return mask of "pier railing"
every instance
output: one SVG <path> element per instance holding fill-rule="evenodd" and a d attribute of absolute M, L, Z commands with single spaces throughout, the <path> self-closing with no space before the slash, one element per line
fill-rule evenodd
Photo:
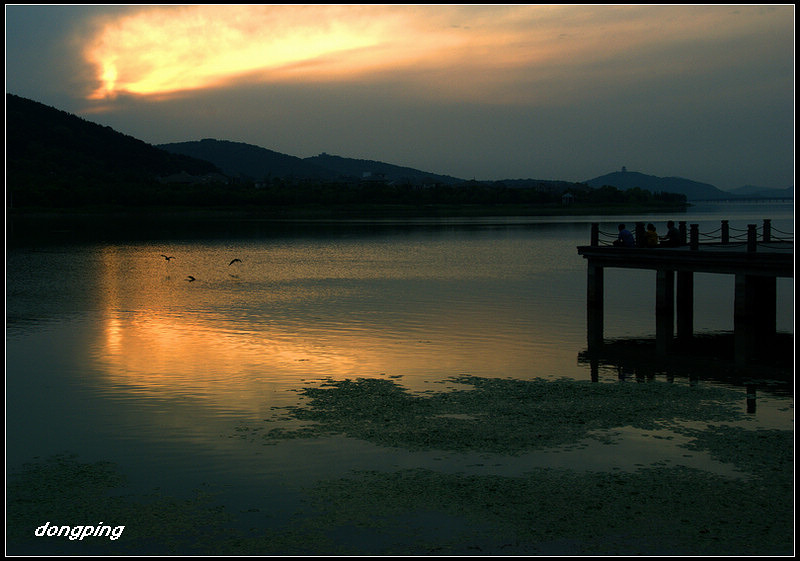
<path fill-rule="evenodd" d="M 731 226 L 728 220 L 722 220 L 719 228 L 706 232 L 699 232 L 699 224 L 690 224 L 687 230 L 687 223 L 683 221 L 679 222 L 680 246 L 687 247 L 692 250 L 698 250 L 702 246 L 721 250 L 728 249 L 738 249 L 745 247 L 748 252 L 755 252 L 760 248 L 768 250 L 773 249 L 785 249 L 793 247 L 793 233 L 779 230 L 773 227 L 770 219 L 764 219 L 760 231 L 757 224 L 748 224 L 746 228 L 735 228 Z M 600 230 L 599 223 L 592 223 L 591 238 L 590 246 L 613 246 L 618 234 L 614 232 L 605 232 Z M 636 242 L 636 247 L 647 247 L 645 241 L 645 226 L 643 222 L 637 222 L 634 234 Z"/>

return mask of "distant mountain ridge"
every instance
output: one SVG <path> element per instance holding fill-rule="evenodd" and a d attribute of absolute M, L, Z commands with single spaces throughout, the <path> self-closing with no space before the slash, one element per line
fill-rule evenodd
<path fill-rule="evenodd" d="M 653 192 L 684 194 L 690 200 L 752 198 L 793 198 L 793 188 L 771 189 L 748 186 L 732 191 L 723 191 L 711 185 L 676 177 L 662 178 L 629 171 L 614 172 L 579 183 L 555 180 L 509 179 L 490 181 L 471 181 L 378 161 L 340 157 L 324 153 L 310 158 L 300 158 L 241 142 L 207 139 L 154 146 L 114 130 L 38 102 L 6 93 L 6 189 L 9 200 L 21 205 L 106 203 L 115 204 L 135 204 L 148 200 L 168 204 L 192 201 L 193 192 L 179 186 L 201 183 L 218 185 L 211 198 L 222 200 L 231 189 L 243 182 L 228 182 L 228 178 L 255 182 L 284 178 L 346 184 L 393 183 L 397 185 L 454 185 L 467 188 L 479 185 L 486 189 L 530 189 L 560 193 L 584 186 L 597 188 L 609 185 L 621 190 L 639 188 Z"/>
<path fill-rule="evenodd" d="M 793 187 L 782 189 L 774 189 L 751 186 L 745 186 L 729 191 L 724 191 L 712 185 L 678 177 L 660 177 L 624 170 L 613 172 L 584 182 L 594 188 L 610 185 L 625 190 L 638 187 L 653 192 L 664 192 L 677 193 L 686 195 L 688 200 L 724 200 L 742 198 L 793 198 Z"/>
<path fill-rule="evenodd" d="M 13 94 L 6 94 L 6 193 L 8 206 L 76 206 L 90 204 L 136 204 L 145 199 L 153 200 L 151 194 L 165 190 L 160 178 L 183 173 L 195 178 L 220 177 L 219 170 L 210 162 L 164 151 L 142 141 L 77 116 Z"/>
<path fill-rule="evenodd" d="M 11 94 L 6 94 L 6 154 L 8 179 L 20 179 L 27 174 L 49 174 L 55 177 L 64 177 L 72 174 L 89 181 L 112 177 L 132 179 L 152 178 L 182 171 L 194 174 L 214 173 L 219 171 L 210 162 L 164 151 L 133 137 L 117 132 L 109 127 L 90 122 L 72 114 Z"/>
<path fill-rule="evenodd" d="M 334 171 L 338 173 L 340 177 L 360 178 L 364 179 L 375 178 L 383 178 L 390 181 L 406 181 L 412 183 L 434 183 L 451 184 L 464 183 L 464 179 L 422 171 L 416 169 L 373 160 L 347 158 L 323 153 L 317 156 L 310 157 L 303 160 Z"/>
<path fill-rule="evenodd" d="M 467 180 L 445 175 L 440 175 L 378 161 L 340 157 L 324 153 L 310 158 L 300 158 L 283 154 L 264 148 L 243 143 L 212 139 L 156 145 L 164 150 L 209 161 L 231 176 L 256 180 L 279 177 L 287 177 L 333 181 L 338 180 L 378 179 L 415 184 L 421 183 L 460 184 Z M 639 188 L 653 192 L 677 193 L 686 195 L 688 200 L 723 200 L 741 198 L 793 198 L 793 188 L 776 189 L 748 186 L 732 191 L 723 191 L 712 185 L 678 177 L 659 177 L 631 171 L 620 171 L 603 175 L 583 182 L 591 187 L 597 188 L 608 185 L 624 190 Z M 550 184 L 555 187 L 566 186 L 569 182 L 554 180 L 516 179 L 483 182 L 522 188 Z"/>
<path fill-rule="evenodd" d="M 261 180 L 272 177 L 298 177 L 310 179 L 327 180 L 335 180 L 335 174 L 329 170 L 297 157 L 284 154 L 250 144 L 206 138 L 199 141 L 190 141 L 156 145 L 156 147 L 170 153 L 183 155 L 204 160 L 213 163 L 227 175 L 234 178 L 254 180 Z"/>
<path fill-rule="evenodd" d="M 584 182 L 596 188 L 606 185 L 614 186 L 620 189 L 626 190 L 638 187 L 653 192 L 667 192 L 683 194 L 690 200 L 709 200 L 730 198 L 730 193 L 723 191 L 712 185 L 677 177 L 659 177 L 624 170 L 617 172 L 613 172 Z"/>
<path fill-rule="evenodd" d="M 288 177 L 299 179 L 322 180 L 330 181 L 377 178 L 387 181 L 414 183 L 432 183 L 455 184 L 464 182 L 463 179 L 428 172 L 378 161 L 348 158 L 323 153 L 317 156 L 306 158 L 295 157 L 257 146 L 244 143 L 213 139 L 203 139 L 198 141 L 162 144 L 156 146 L 171 153 L 189 156 L 206 160 L 214 164 L 230 176 L 258 181 L 271 178 Z"/>
<path fill-rule="evenodd" d="M 328 181 L 374 179 L 414 184 L 427 183 L 438 183 L 447 185 L 467 183 L 464 179 L 432 173 L 372 160 L 347 158 L 323 153 L 315 157 L 301 158 L 291 156 L 260 147 L 243 143 L 212 139 L 156 145 L 170 152 L 206 160 L 214 164 L 230 176 L 255 180 L 282 177 Z M 724 200 L 750 198 L 793 198 L 793 188 L 775 189 L 747 186 L 731 191 L 723 191 L 713 185 L 678 177 L 660 177 L 624 170 L 596 177 L 582 182 L 591 187 L 613 186 L 621 190 L 639 188 L 653 192 L 676 193 L 686 195 L 688 200 Z M 553 188 L 565 188 L 571 183 L 557 180 L 515 179 L 482 182 L 523 188 L 535 186 L 539 188 L 550 184 Z"/>

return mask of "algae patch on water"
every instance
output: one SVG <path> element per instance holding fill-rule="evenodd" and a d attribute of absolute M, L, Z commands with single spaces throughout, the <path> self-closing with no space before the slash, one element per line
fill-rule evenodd
<path fill-rule="evenodd" d="M 490 453 L 513 454 L 571 444 L 587 438 L 604 439 L 603 432 L 616 427 L 629 426 L 649 430 L 675 426 L 684 421 L 728 421 L 742 417 L 742 393 L 722 388 L 660 383 L 630 384 L 606 384 L 569 380 L 528 380 L 484 378 L 472 376 L 459 376 L 448 380 L 458 387 L 444 391 L 413 394 L 393 380 L 365 378 L 331 381 L 301 390 L 306 403 L 287 409 L 288 417 L 308 424 L 300 428 L 276 427 L 260 435 L 263 441 L 272 443 L 291 438 L 323 437 L 338 434 L 369 441 L 378 445 L 417 450 L 477 451 Z"/>
<path fill-rule="evenodd" d="M 792 551 L 792 496 L 784 490 L 791 476 L 784 473 L 780 481 L 764 480 L 754 484 L 684 467 L 642 469 L 634 473 L 576 473 L 569 470 L 537 469 L 523 477 L 482 476 L 440 473 L 422 468 L 387 472 L 367 471 L 354 473 L 350 477 L 320 482 L 313 491 L 320 514 L 317 522 L 331 528 L 360 528 L 363 535 L 386 535 L 385 549 L 371 553 L 392 554 L 471 554 L 652 555 L 786 554 Z M 399 545 L 396 530 L 423 513 L 428 514 L 429 530 Z"/>
<path fill-rule="evenodd" d="M 513 380 L 463 376 L 450 379 L 444 391 L 411 392 L 397 382 L 383 379 L 331 380 L 302 389 L 299 405 L 279 411 L 270 424 L 235 431 L 256 442 L 279 443 L 287 439 L 341 435 L 400 450 L 440 450 L 504 455 L 525 462 L 527 452 L 570 446 L 589 438 L 602 440 L 617 427 L 633 427 L 655 439 L 663 431 L 679 434 L 686 453 L 702 453 L 733 466 L 742 476 L 727 476 L 680 465 L 642 465 L 632 471 L 597 471 L 532 467 L 517 474 L 447 472 L 416 464 L 379 469 L 365 461 L 341 478 L 327 472 L 296 491 L 305 501 L 281 512 L 280 521 L 271 516 L 270 494 L 254 488 L 249 512 L 223 503 L 207 488 L 181 498 L 158 492 L 135 496 L 125 487 L 124 470 L 108 462 L 86 463 L 65 455 L 32 462 L 7 478 L 7 551 L 12 554 L 437 555 L 787 555 L 793 551 L 793 431 L 750 429 L 743 391 L 710 386 L 667 383 L 597 383 L 568 380 Z M 62 524 L 125 524 L 125 534 L 116 542 L 34 538 L 34 529 L 47 521 Z"/>
<path fill-rule="evenodd" d="M 659 462 L 627 472 L 532 467 L 521 476 L 441 472 L 428 466 L 393 470 L 357 470 L 345 477 L 320 480 L 307 490 L 314 512 L 303 520 L 304 532 L 328 537 L 337 551 L 352 554 L 438 555 L 566 555 L 605 554 L 690 555 L 785 554 L 792 551 L 792 430 L 748 430 L 744 390 L 702 385 L 653 382 L 600 384 L 587 381 L 491 379 L 462 375 L 448 380 L 451 390 L 411 393 L 397 382 L 381 379 L 331 380 L 302 390 L 303 403 L 287 410 L 282 422 L 302 423 L 301 428 L 277 427 L 252 439 L 270 443 L 293 438 L 321 438 L 338 435 L 411 451 L 438 450 L 518 456 L 532 451 L 569 447 L 590 437 L 606 444 L 616 428 L 632 427 L 659 439 L 662 432 L 682 435 L 680 446 L 689 454 L 702 453 L 731 466 L 738 475 L 722 475 L 702 469 Z"/>

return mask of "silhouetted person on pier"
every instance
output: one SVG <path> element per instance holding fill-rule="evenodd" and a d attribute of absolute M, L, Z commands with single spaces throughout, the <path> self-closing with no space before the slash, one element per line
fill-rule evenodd
<path fill-rule="evenodd" d="M 646 227 L 645 236 L 645 247 L 657 247 L 659 244 L 659 237 L 655 227 L 653 223 L 648 223 Z"/>
<path fill-rule="evenodd" d="M 666 236 L 660 238 L 662 246 L 671 247 L 677 247 L 681 245 L 681 238 L 680 231 L 676 227 L 674 221 L 667 221 L 667 232 Z"/>
<path fill-rule="evenodd" d="M 631 232 L 627 229 L 625 224 L 619 224 L 618 227 L 619 232 L 617 240 L 615 240 L 613 245 L 623 247 L 635 247 L 635 241 L 634 237 Z"/>

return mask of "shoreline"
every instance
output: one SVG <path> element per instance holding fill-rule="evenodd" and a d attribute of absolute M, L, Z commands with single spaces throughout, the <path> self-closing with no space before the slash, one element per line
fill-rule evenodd
<path fill-rule="evenodd" d="M 541 216 L 582 216 L 603 214 L 624 215 L 633 215 L 657 212 L 667 212 L 684 213 L 692 204 L 678 205 L 493 205 L 315 205 L 260 207 L 205 207 L 201 206 L 179 207 L 82 207 L 56 208 L 6 208 L 6 219 L 16 220 L 57 218 L 62 219 L 128 218 L 169 219 L 181 218 L 202 219 L 265 219 L 276 220 L 379 219 L 484 217 Z"/>

